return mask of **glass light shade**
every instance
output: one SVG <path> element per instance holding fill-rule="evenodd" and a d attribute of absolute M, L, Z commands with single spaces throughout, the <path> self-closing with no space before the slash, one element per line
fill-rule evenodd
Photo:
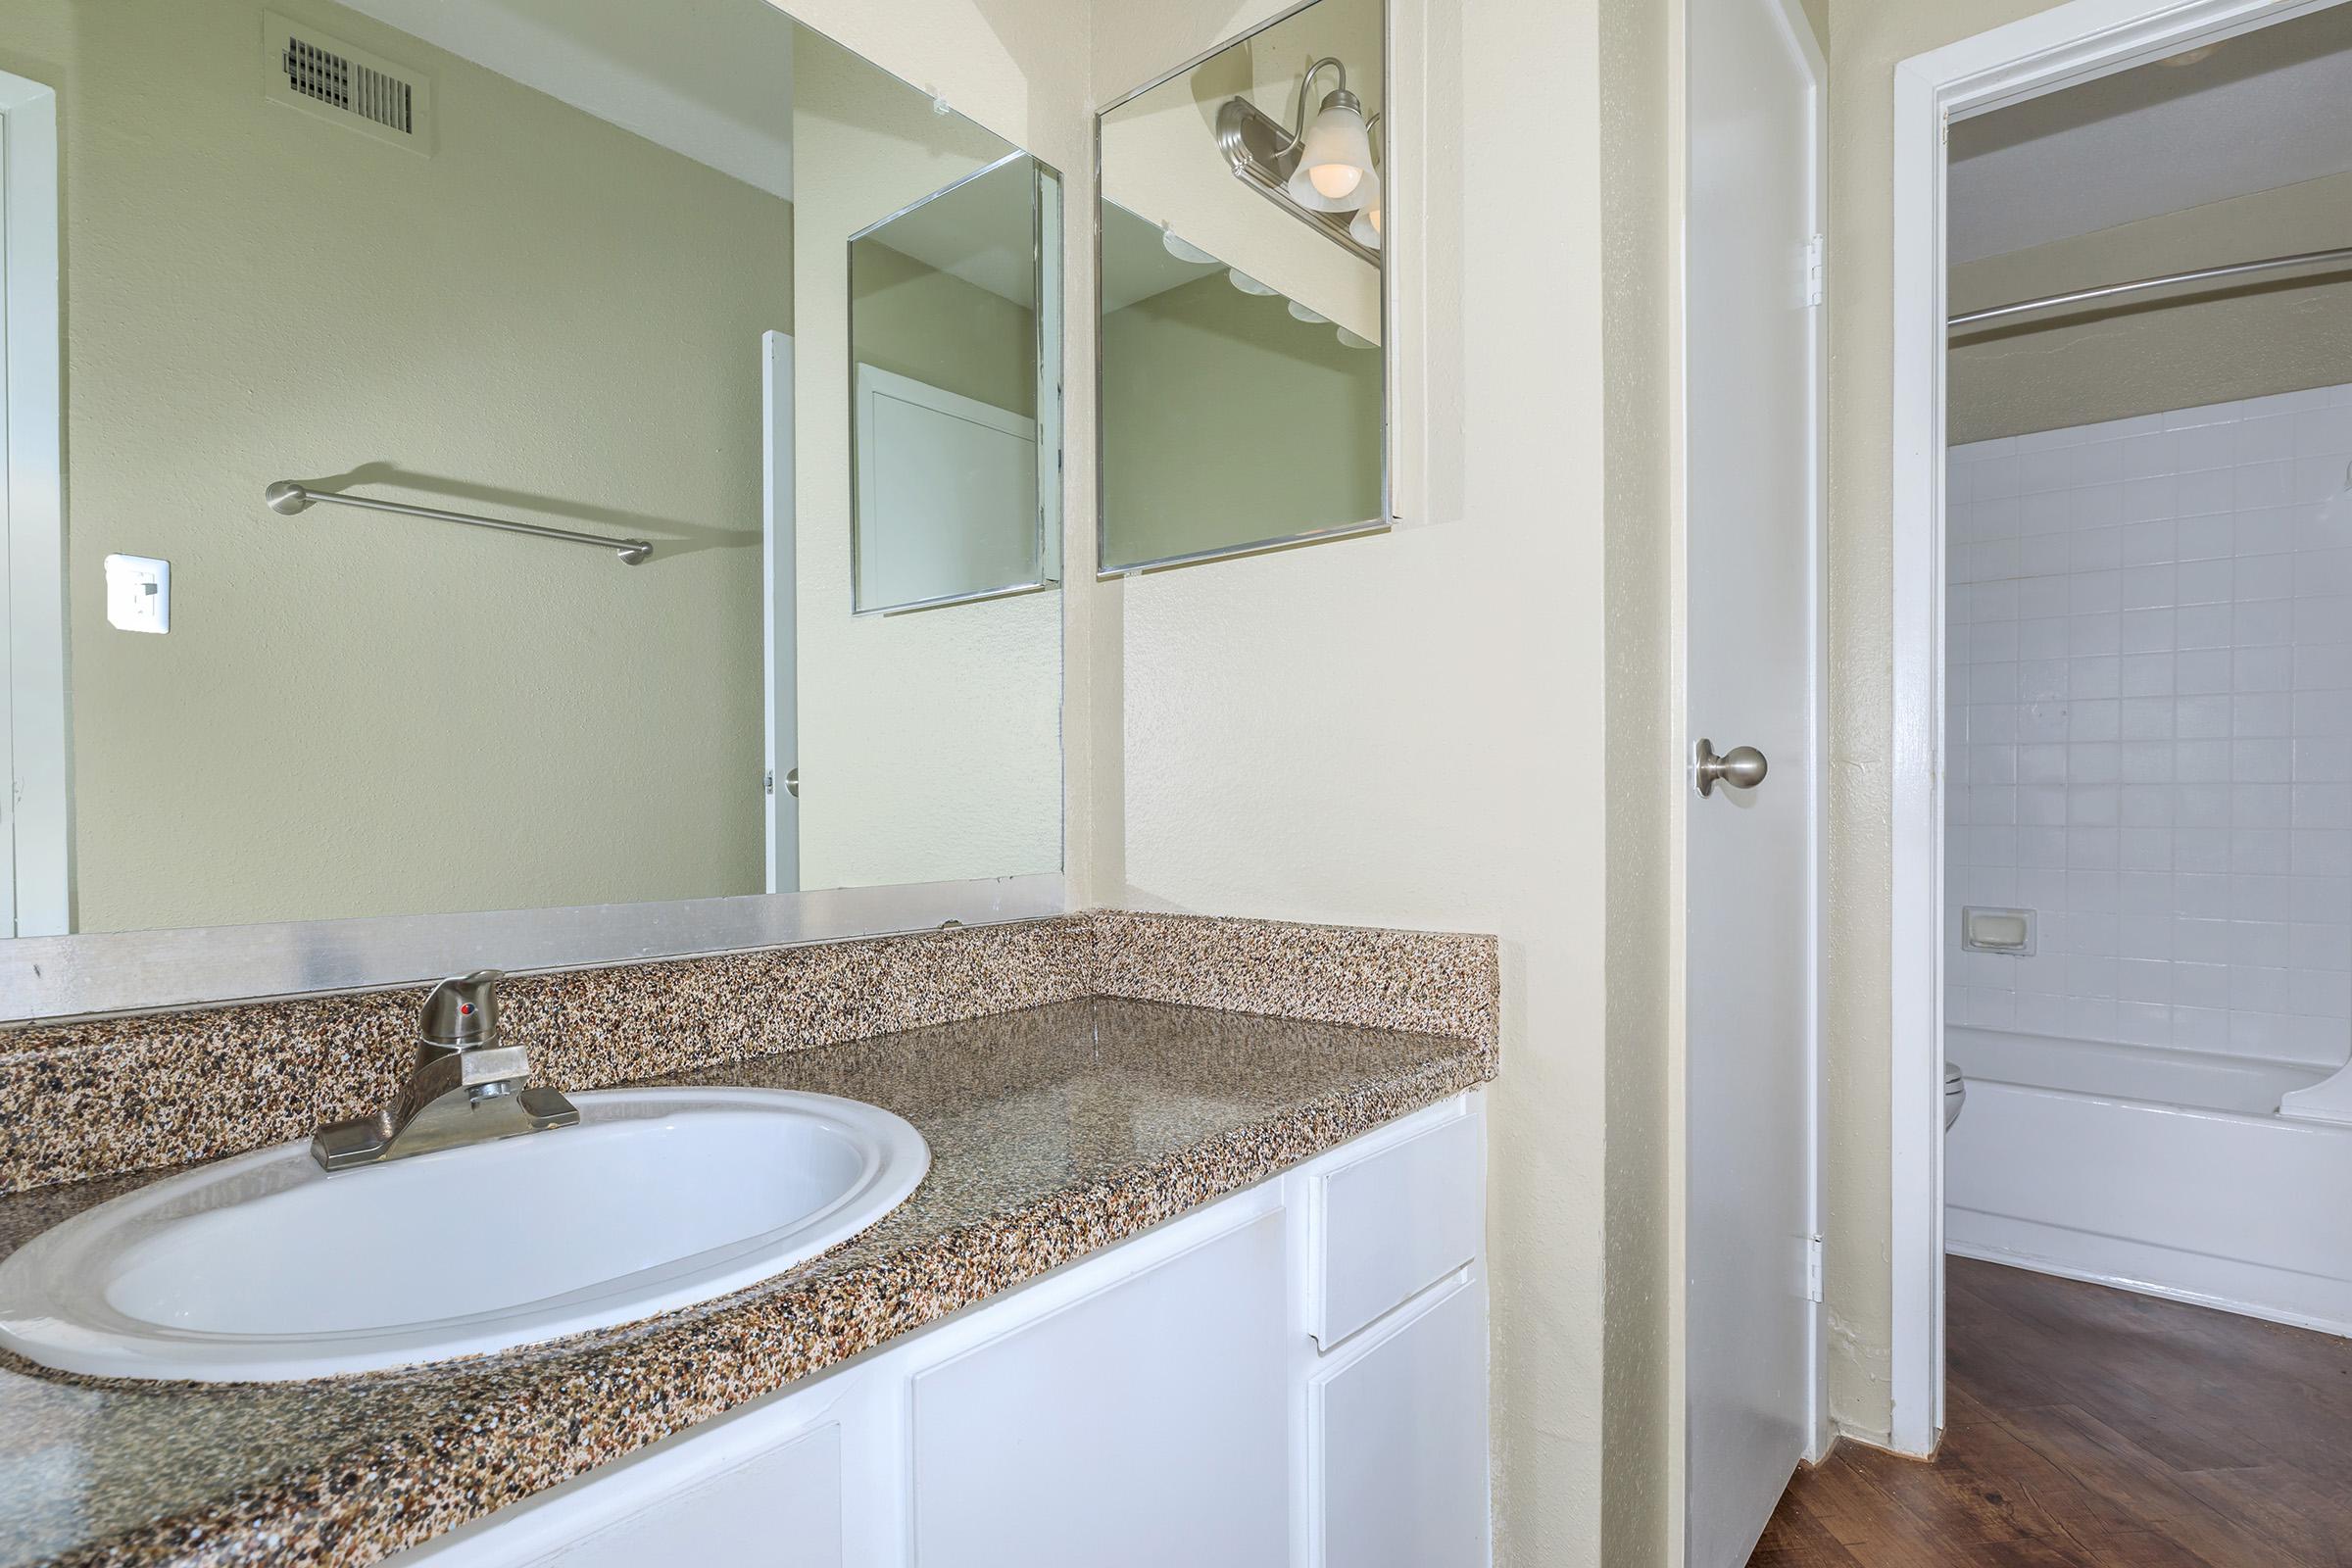
<path fill-rule="evenodd" d="M 1382 245 L 1380 211 L 1376 197 L 1375 204 L 1357 212 L 1349 224 L 1349 236 L 1362 246 L 1377 251 Z"/>
<path fill-rule="evenodd" d="M 1351 94 L 1334 93 L 1310 123 L 1303 137 L 1298 166 L 1286 184 L 1287 192 L 1296 203 L 1314 212 L 1346 212 L 1357 210 L 1379 188 L 1363 115 Z"/>
<path fill-rule="evenodd" d="M 1228 278 L 1235 288 L 1246 294 L 1262 297 L 1275 294 L 1278 290 L 1236 269 L 1228 269 Z"/>
<path fill-rule="evenodd" d="M 1165 230 L 1162 236 L 1162 245 L 1167 254 L 1179 261 L 1196 265 L 1213 264 L 1217 259 L 1210 253 L 1183 239 L 1171 230 Z"/>
<path fill-rule="evenodd" d="M 1298 300 L 1290 300 L 1287 305 L 1288 314 L 1297 320 L 1311 325 L 1328 323 L 1330 318 Z"/>

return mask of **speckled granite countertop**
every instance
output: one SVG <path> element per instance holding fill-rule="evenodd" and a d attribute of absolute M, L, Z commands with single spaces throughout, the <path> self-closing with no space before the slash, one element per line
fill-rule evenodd
<path fill-rule="evenodd" d="M 809 1089 L 867 1101 L 905 1115 L 930 1141 L 931 1172 L 908 1202 L 846 1247 L 742 1294 L 634 1327 L 469 1363 L 305 1385 L 107 1384 L 45 1373 L 0 1355 L 0 1565 L 366 1563 L 616 1457 L 1494 1076 L 1494 1047 L 1480 1040 L 1276 1018 L 1135 1001 L 1072 1001 L 645 1081 Z M 0 1255 L 65 1216 L 168 1173 L 148 1171 L 0 1198 Z"/>

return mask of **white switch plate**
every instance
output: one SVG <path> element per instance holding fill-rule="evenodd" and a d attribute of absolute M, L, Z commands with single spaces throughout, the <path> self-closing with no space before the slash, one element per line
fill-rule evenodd
<path fill-rule="evenodd" d="M 160 559 L 112 554 L 104 558 L 108 621 L 123 631 L 157 634 L 169 633 L 170 564 Z"/>

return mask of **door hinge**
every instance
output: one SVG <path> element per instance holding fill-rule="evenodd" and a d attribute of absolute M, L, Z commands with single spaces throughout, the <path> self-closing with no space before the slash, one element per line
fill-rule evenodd
<path fill-rule="evenodd" d="M 764 780 L 764 793 L 772 798 L 775 788 L 775 776 L 772 768 L 765 771 Z"/>
<path fill-rule="evenodd" d="M 1805 245 L 1805 302 L 1808 307 L 1819 307 L 1825 303 L 1825 264 L 1826 236 L 1818 233 L 1809 237 Z"/>
<path fill-rule="evenodd" d="M 1824 1238 L 1818 1234 L 1806 1239 L 1806 1263 L 1805 1270 L 1807 1300 L 1818 1303 L 1824 1302 Z"/>

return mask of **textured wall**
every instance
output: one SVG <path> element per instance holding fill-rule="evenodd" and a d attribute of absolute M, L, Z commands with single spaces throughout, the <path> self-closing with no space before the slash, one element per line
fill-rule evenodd
<path fill-rule="evenodd" d="M 1497 1555 L 1509 1564 L 1615 1562 L 1602 1544 L 1604 1337 L 1607 782 L 1612 736 L 1605 669 L 1611 626 L 1603 544 L 1599 23 L 1596 6 L 1514 0 L 1467 8 L 1400 2 L 1392 13 L 1401 70 L 1395 80 L 1399 396 L 1429 413 L 1403 423 L 1397 529 L 1391 534 L 1155 574 L 1117 587 L 1125 643 L 1123 753 L 1124 886 L 1108 903 L 1489 930 L 1503 937 L 1505 1066 L 1494 1089 L 1491 1170 Z M 1117 92 L 1248 24 L 1223 4 L 1098 10 L 1097 87 Z M 1464 147 L 1550 148 L 1547 199 L 1527 203 L 1512 161 L 1464 157 Z M 1543 79 L 1544 92 L 1494 92 L 1500 79 Z"/>
<path fill-rule="evenodd" d="M 71 595 L 80 928 L 99 930 L 756 892 L 760 865 L 760 331 L 791 324 L 789 209 L 781 201 L 330 5 L 301 9 L 338 34 L 436 75 L 439 151 L 426 159 L 263 100 L 254 8 L 221 0 L 96 6 L 11 0 L 0 32 L 0 68 L 60 85 L 65 142 Z M 329 509 L 281 519 L 260 506 L 270 479 L 336 475 L 366 465 L 366 488 L 670 544 L 634 570 L 590 551 Z M 175 604 L 169 637 L 126 635 L 105 624 L 101 562 L 112 551 L 170 558 Z"/>
<path fill-rule="evenodd" d="M 2331 385 L 2352 379 L 2352 275 L 2340 271 L 2268 280 L 2210 296 L 2175 295 L 2165 302 L 2052 318 L 2045 325 L 1955 339 L 1950 362 L 1950 439 L 1964 443 Z M 1951 308 L 1962 311 L 2204 266 L 2334 247 L 2352 233 L 2352 173 L 2238 197 L 1956 267 L 1951 277 Z"/>
<path fill-rule="evenodd" d="M 1678 341 L 1683 6 L 1668 0 L 1624 0 L 1601 8 L 1600 98 L 1603 309 L 1607 753 L 1606 882 L 1607 1037 L 1602 1561 L 1630 1565 L 1679 1562 L 1683 1528 L 1682 1125 L 1684 1046 L 1677 940 L 1684 904 L 1675 854 L 1683 790 L 1674 753 L 1671 670 L 1676 594 L 1669 552 L 1682 524 L 1675 482 Z"/>
<path fill-rule="evenodd" d="M 1892 194 L 1892 70 L 1899 61 L 2048 8 L 2043 0 L 1828 0 L 1831 51 L 1829 164 L 1830 505 L 1829 541 L 1830 837 L 1823 1054 L 1826 1175 L 1824 1211 L 1830 1408 L 1842 1430 L 1882 1442 L 1890 1428 L 1891 1286 L 1889 1140 L 1890 912 L 1891 610 Z"/>

